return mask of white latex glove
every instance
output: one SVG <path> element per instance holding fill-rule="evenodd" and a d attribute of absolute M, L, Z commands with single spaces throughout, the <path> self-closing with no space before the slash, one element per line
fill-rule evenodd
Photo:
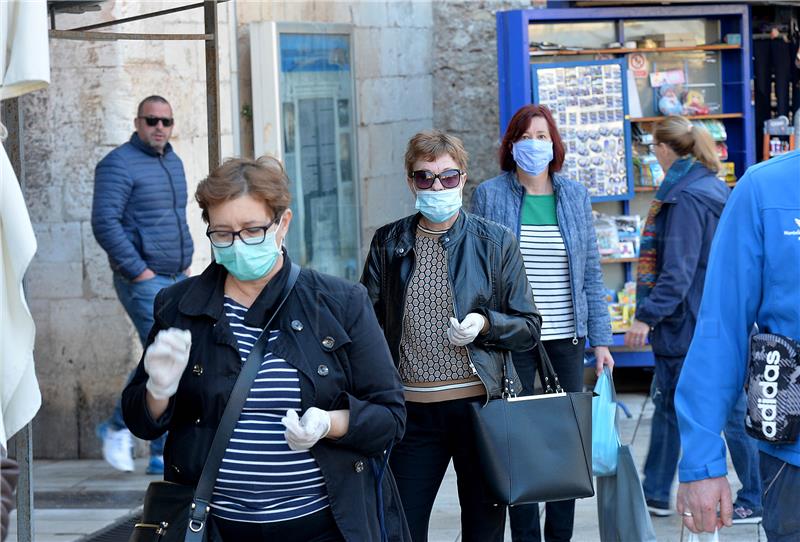
<path fill-rule="evenodd" d="M 286 426 L 285 436 L 290 449 L 294 451 L 308 450 L 315 445 L 318 441 L 326 436 L 330 430 L 331 424 L 330 414 L 326 411 L 315 407 L 310 407 L 300 419 L 297 413 L 294 409 L 287 410 L 286 414 L 282 419 L 282 423 Z"/>
<path fill-rule="evenodd" d="M 447 337 L 452 344 L 458 346 L 464 346 L 473 342 L 478 335 L 482 330 L 487 320 L 481 315 L 477 313 L 469 313 L 460 324 L 455 317 L 450 317 L 450 325 L 447 331 Z"/>
<path fill-rule="evenodd" d="M 149 377 L 146 383 L 146 388 L 155 399 L 167 399 L 176 393 L 183 372 L 188 362 L 191 343 L 191 331 L 174 328 L 169 328 L 158 333 L 153 343 L 148 347 L 144 356 L 144 368 Z"/>

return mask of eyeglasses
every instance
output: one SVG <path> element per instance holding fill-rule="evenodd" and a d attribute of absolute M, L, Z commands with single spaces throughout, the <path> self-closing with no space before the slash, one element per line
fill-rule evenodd
<path fill-rule="evenodd" d="M 174 122 L 174 118 L 159 117 L 155 117 L 149 116 L 147 117 L 137 117 L 140 119 L 144 119 L 148 127 L 155 127 L 160 121 L 164 127 L 171 127 Z"/>
<path fill-rule="evenodd" d="M 278 216 L 265 226 L 258 226 L 245 228 L 234 232 L 218 230 L 208 230 L 206 234 L 214 247 L 220 248 L 224 248 L 232 246 L 237 235 L 245 245 L 257 245 L 263 243 L 266 237 L 266 233 L 271 227 L 279 222 L 281 217 Z"/>
<path fill-rule="evenodd" d="M 443 187 L 447 189 L 455 188 L 459 186 L 463 172 L 458 169 L 448 169 L 437 174 L 427 170 L 421 170 L 413 171 L 410 176 L 418 189 L 423 190 L 430 189 L 434 184 L 437 178 Z"/>

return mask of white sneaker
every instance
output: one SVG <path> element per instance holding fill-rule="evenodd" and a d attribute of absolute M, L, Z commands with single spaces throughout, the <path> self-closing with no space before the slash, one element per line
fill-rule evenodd
<path fill-rule="evenodd" d="M 111 465 L 115 469 L 126 472 L 133 472 L 135 467 L 133 456 L 133 443 L 132 436 L 128 429 L 114 430 L 105 425 L 100 432 L 100 436 L 103 442 L 102 450 L 105 461 Z"/>

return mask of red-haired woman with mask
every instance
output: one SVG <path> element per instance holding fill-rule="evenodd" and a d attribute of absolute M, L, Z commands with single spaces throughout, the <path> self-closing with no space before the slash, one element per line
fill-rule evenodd
<path fill-rule="evenodd" d="M 502 174 L 479 185 L 473 196 L 471 212 L 504 225 L 517 235 L 525 266 L 536 304 L 542 315 L 541 340 L 566 391 L 581 391 L 583 386 L 583 356 L 587 337 L 595 350 L 597 374 L 606 366 L 613 367 L 613 359 L 608 348 L 612 341 L 610 320 L 605 300 L 600 260 L 593 223 L 590 196 L 584 186 L 559 174 L 566 151 L 549 108 L 539 105 L 528 105 L 521 108 L 511 119 L 498 152 Z M 574 518 L 574 500 L 546 503 L 545 541 L 551 542 L 571 540 Z M 510 511 L 512 538 L 515 542 L 540 541 L 538 504 L 513 507 Z M 525 393 L 531 394 L 535 376 L 534 362 L 539 362 L 536 350 L 515 353 L 513 359 Z"/>

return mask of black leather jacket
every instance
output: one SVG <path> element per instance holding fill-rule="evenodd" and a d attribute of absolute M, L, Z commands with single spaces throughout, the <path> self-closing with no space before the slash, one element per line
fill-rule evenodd
<path fill-rule="evenodd" d="M 540 337 L 541 317 L 536 309 L 516 238 L 509 230 L 497 224 L 468 213 L 462 209 L 454 225 L 440 238 L 447 252 L 449 277 L 455 305 L 456 317 L 461 321 L 469 312 L 477 312 L 487 318 L 490 324 L 488 332 L 479 336 L 467 347 L 473 368 L 484 384 L 488 394 L 487 399 L 501 396 L 504 363 L 511 372 L 510 380 L 516 394 L 521 390 L 510 359 L 510 352 L 530 350 Z M 398 365 L 407 287 L 415 266 L 414 244 L 419 214 L 405 218 L 382 227 L 374 235 L 361 280 L 367 289 L 396 365 Z"/>

